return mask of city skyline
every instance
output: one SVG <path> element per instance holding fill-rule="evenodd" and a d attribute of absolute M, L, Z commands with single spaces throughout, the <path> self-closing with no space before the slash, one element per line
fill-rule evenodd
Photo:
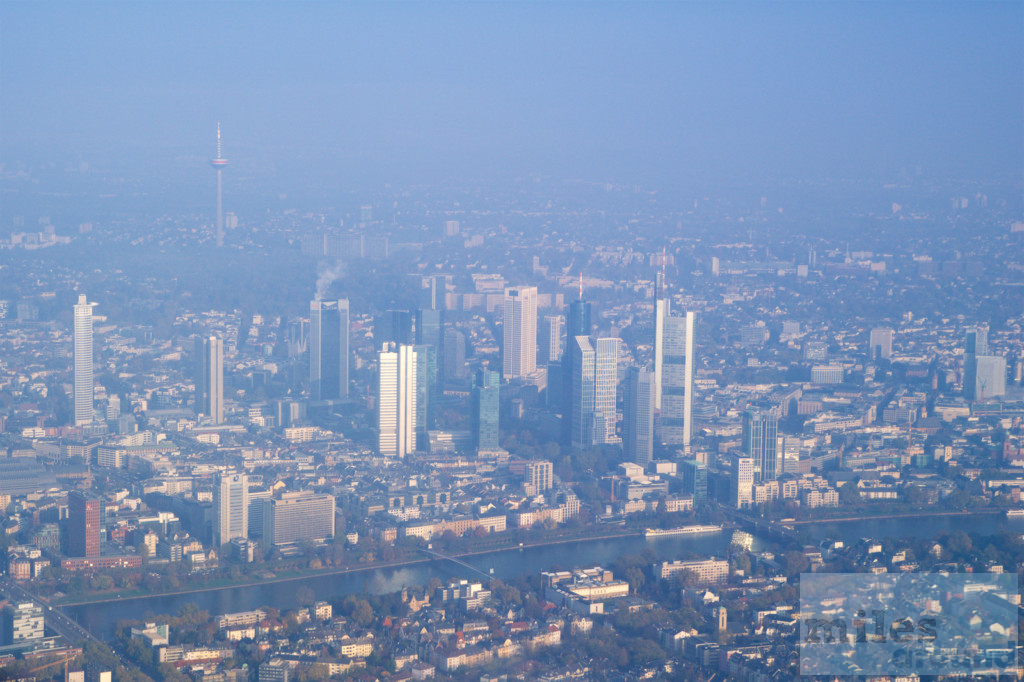
<path fill-rule="evenodd" d="M 830 587 L 864 573 L 862 596 L 887 612 L 900 608 L 882 577 L 928 576 L 912 603 L 937 618 L 942 651 L 981 674 L 1024 676 L 1016 651 L 1016 576 L 1024 571 L 1024 85 L 1024 4 L 1011 0 L 899 3 L 649 2 L 225 3 L 3 2 L 0 9 L 0 429 L 0 677 L 46 681 L 289 682 L 326 679 L 798 679 L 821 662 L 874 675 L 871 645 L 852 653 L 803 635 L 818 632 L 802 598 L 811 581 Z M 826 591 L 825 630 L 847 614 Z"/>

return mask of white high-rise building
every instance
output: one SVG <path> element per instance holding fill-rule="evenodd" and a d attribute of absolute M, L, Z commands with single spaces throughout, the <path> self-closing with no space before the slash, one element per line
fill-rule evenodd
<path fill-rule="evenodd" d="M 746 456 L 736 456 L 733 460 L 732 476 L 731 476 L 733 500 L 737 509 L 751 506 L 753 500 L 754 470 L 754 459 Z"/>
<path fill-rule="evenodd" d="M 81 294 L 74 308 L 74 417 L 76 426 L 92 424 L 94 416 L 94 388 L 93 365 L 94 359 L 92 309 L 94 304 L 88 302 L 85 295 Z"/>
<path fill-rule="evenodd" d="M 394 457 L 403 457 L 415 451 L 416 447 L 417 375 L 417 354 L 414 346 L 385 343 L 378 355 L 378 451 L 381 456 Z"/>
<path fill-rule="evenodd" d="M 504 347 L 503 352 L 503 379 L 508 380 L 535 374 L 537 354 L 536 344 L 537 334 L 537 287 L 520 287 L 505 289 L 503 328 Z"/>
<path fill-rule="evenodd" d="M 593 445 L 619 442 L 616 433 L 616 403 L 619 338 L 600 338 L 592 341 L 588 336 L 577 336 L 573 340 L 577 350 L 573 355 L 574 363 L 572 393 L 570 403 L 571 443 L 574 448 L 585 448 Z"/>
<path fill-rule="evenodd" d="M 215 547 L 219 547 L 235 538 L 248 538 L 248 514 L 249 508 L 247 475 L 243 473 L 222 472 L 215 477 L 213 492 L 213 538 Z"/>
<path fill-rule="evenodd" d="M 223 422 L 223 341 L 215 336 L 208 337 L 197 337 L 195 341 L 195 363 L 196 367 L 195 386 L 195 407 L 196 413 L 208 416 L 215 425 Z"/>
<path fill-rule="evenodd" d="M 692 433 L 692 416 L 695 312 L 687 312 L 685 317 L 668 317 L 664 318 L 663 346 L 661 416 L 661 441 L 668 445 L 690 445 Z"/>

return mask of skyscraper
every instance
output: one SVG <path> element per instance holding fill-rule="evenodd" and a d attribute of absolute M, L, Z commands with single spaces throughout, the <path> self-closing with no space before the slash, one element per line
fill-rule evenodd
<path fill-rule="evenodd" d="M 707 468 L 706 464 L 695 459 L 686 459 L 681 462 L 681 470 L 683 482 L 683 493 L 691 496 L 695 505 L 705 502 L 707 499 Z"/>
<path fill-rule="evenodd" d="M 415 322 L 415 343 L 418 345 L 431 345 L 438 349 L 442 347 L 443 325 L 443 320 L 442 311 L 434 309 L 420 309 L 416 311 Z"/>
<path fill-rule="evenodd" d="M 575 345 L 573 373 L 573 387 L 570 404 L 571 446 L 575 448 L 586 448 L 592 445 L 618 442 L 615 432 L 616 416 L 617 368 L 619 338 L 600 338 L 593 341 L 587 336 L 578 336 L 572 341 Z"/>
<path fill-rule="evenodd" d="M 573 441 L 571 410 L 573 405 L 572 400 L 573 391 L 577 380 L 575 373 L 580 361 L 576 354 L 580 347 L 574 342 L 575 338 L 581 336 L 589 337 L 592 331 L 591 314 L 591 304 L 583 299 L 582 282 L 581 278 L 579 299 L 571 303 L 568 309 L 566 317 L 566 330 L 567 346 L 563 355 L 562 384 L 559 404 L 562 414 L 562 442 L 566 445 L 571 445 Z"/>
<path fill-rule="evenodd" d="M 872 361 L 887 360 L 891 358 L 894 332 L 892 328 L 875 328 L 870 331 L 869 340 L 869 354 Z"/>
<path fill-rule="evenodd" d="M 583 299 L 581 290 L 581 298 L 570 303 L 567 318 L 567 335 L 571 338 L 578 336 L 589 336 L 592 330 L 592 307 L 590 302 Z"/>
<path fill-rule="evenodd" d="M 503 350 L 503 377 L 506 381 L 531 375 L 536 371 L 537 301 L 537 287 L 521 287 L 505 289 L 503 328 L 504 345 Z"/>
<path fill-rule="evenodd" d="M 346 298 L 335 301 L 313 300 L 310 304 L 310 384 L 312 399 L 317 400 L 347 399 L 349 392 L 349 302 Z"/>
<path fill-rule="evenodd" d="M 468 373 L 466 365 L 466 337 L 460 330 L 448 328 L 444 332 L 444 361 L 442 365 L 444 379 L 447 384 L 466 378 Z"/>
<path fill-rule="evenodd" d="M 966 333 L 965 353 L 969 355 L 988 355 L 988 349 L 987 334 L 989 330 L 985 327 L 974 327 L 968 329 Z"/>
<path fill-rule="evenodd" d="M 664 348 L 664 324 L 670 313 L 670 299 L 666 296 L 663 272 L 657 272 L 655 282 L 655 314 L 654 361 L 655 409 L 659 411 L 662 407 Z"/>
<path fill-rule="evenodd" d="M 667 317 L 663 319 L 662 391 L 661 414 L 661 439 L 667 445 L 690 445 L 692 433 L 692 412 L 694 349 L 695 313 L 687 312 L 685 317 Z"/>
<path fill-rule="evenodd" d="M 212 529 L 214 546 L 219 547 L 235 538 L 247 538 L 249 501 L 248 496 L 248 479 L 245 473 L 219 472 L 214 481 L 212 506 L 213 518 Z"/>
<path fill-rule="evenodd" d="M 444 311 L 447 307 L 447 303 L 446 299 L 447 291 L 447 276 L 438 274 L 430 276 L 429 283 L 429 306 L 431 310 Z"/>
<path fill-rule="evenodd" d="M 426 418 L 427 428 L 433 428 L 436 421 L 436 410 L 443 393 L 442 386 L 444 371 L 444 353 L 443 342 L 444 338 L 443 317 L 443 311 L 435 309 L 421 309 L 417 311 L 415 323 L 415 342 L 417 346 L 423 347 L 426 355 L 426 378 L 428 382 L 427 391 L 428 403 L 426 407 Z"/>
<path fill-rule="evenodd" d="M 218 121 L 217 130 L 217 157 L 210 161 L 211 165 L 217 172 L 217 204 L 216 227 L 216 246 L 223 246 L 224 240 L 222 202 L 222 171 L 228 164 L 228 160 L 222 157 L 221 136 L 220 125 Z"/>
<path fill-rule="evenodd" d="M 215 425 L 223 422 L 223 341 L 215 336 L 195 338 L 195 409 L 197 413 L 208 416 Z"/>
<path fill-rule="evenodd" d="M 540 344 L 540 363 L 546 365 L 560 360 L 562 356 L 562 340 L 563 318 L 557 315 L 550 315 L 544 317 L 541 323 Z"/>
<path fill-rule="evenodd" d="M 778 456 L 778 421 L 775 415 L 767 411 L 747 410 L 744 415 L 743 430 L 743 450 L 751 459 L 753 463 L 756 482 L 762 482 L 777 479 L 782 462 Z"/>
<path fill-rule="evenodd" d="M 754 461 L 751 457 L 743 456 L 733 456 L 731 476 L 732 499 L 737 509 L 748 507 L 753 503 L 754 467 Z"/>
<path fill-rule="evenodd" d="M 67 555 L 73 557 L 99 557 L 101 552 L 101 500 L 90 493 L 74 490 L 68 494 L 68 522 Z"/>
<path fill-rule="evenodd" d="M 412 345 L 382 344 L 382 350 L 378 352 L 378 451 L 381 456 L 392 457 L 403 457 L 415 451 L 416 443 L 417 381 L 417 353 Z"/>
<path fill-rule="evenodd" d="M 967 398 L 971 400 L 982 401 L 1002 396 L 1006 394 L 1006 385 L 1007 365 L 1006 360 L 1003 356 L 983 355 L 972 357 L 970 364 L 970 372 L 965 372 L 965 378 L 964 391 Z"/>
<path fill-rule="evenodd" d="M 413 324 L 414 316 L 411 311 L 397 310 L 388 310 L 374 318 L 374 341 L 377 346 L 387 343 L 395 343 L 401 345 L 410 345 L 414 342 Z"/>
<path fill-rule="evenodd" d="M 431 417 L 433 416 L 432 395 L 432 371 L 436 374 L 436 352 L 432 346 L 420 345 L 414 345 L 415 356 L 416 402 L 415 419 L 416 449 L 425 450 L 429 448 L 429 430 L 433 426 Z"/>
<path fill-rule="evenodd" d="M 477 372 L 473 390 L 473 400 L 472 404 L 473 412 L 473 431 L 474 445 L 478 452 L 496 451 L 500 450 L 499 437 L 500 377 L 498 373 L 490 370 L 482 369 Z"/>
<path fill-rule="evenodd" d="M 85 295 L 81 294 L 74 308 L 74 415 L 76 426 L 92 424 L 94 414 L 93 402 L 94 396 L 93 364 L 94 360 L 93 337 L 92 308 L 94 304 L 88 302 Z"/>
<path fill-rule="evenodd" d="M 981 401 L 1005 395 L 1007 361 L 1003 356 L 990 355 L 987 337 L 988 330 L 985 326 L 967 329 L 965 342 L 963 393 L 968 400 Z"/>
<path fill-rule="evenodd" d="M 626 460 L 645 466 L 653 459 L 654 419 L 654 385 L 652 373 L 644 368 L 631 367 L 627 370 L 624 386 L 624 400 L 623 443 Z"/>

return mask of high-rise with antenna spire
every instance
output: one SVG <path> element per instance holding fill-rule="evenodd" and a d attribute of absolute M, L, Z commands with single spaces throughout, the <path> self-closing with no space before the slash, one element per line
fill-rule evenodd
<path fill-rule="evenodd" d="M 210 161 L 211 165 L 217 172 L 217 205 L 216 228 L 216 243 L 218 247 L 223 246 L 224 238 L 223 222 L 222 201 L 222 169 L 227 166 L 228 160 L 223 157 L 222 153 L 220 125 L 218 120 L 217 129 L 217 156 Z"/>

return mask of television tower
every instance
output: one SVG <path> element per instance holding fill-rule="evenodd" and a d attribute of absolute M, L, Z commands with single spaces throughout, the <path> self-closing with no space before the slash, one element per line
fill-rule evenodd
<path fill-rule="evenodd" d="M 222 156 L 221 138 L 220 125 L 218 120 L 217 129 L 217 156 L 210 161 L 211 166 L 217 171 L 217 206 L 216 229 L 216 244 L 218 247 L 223 246 L 224 238 L 222 204 L 222 171 L 229 161 Z"/>

